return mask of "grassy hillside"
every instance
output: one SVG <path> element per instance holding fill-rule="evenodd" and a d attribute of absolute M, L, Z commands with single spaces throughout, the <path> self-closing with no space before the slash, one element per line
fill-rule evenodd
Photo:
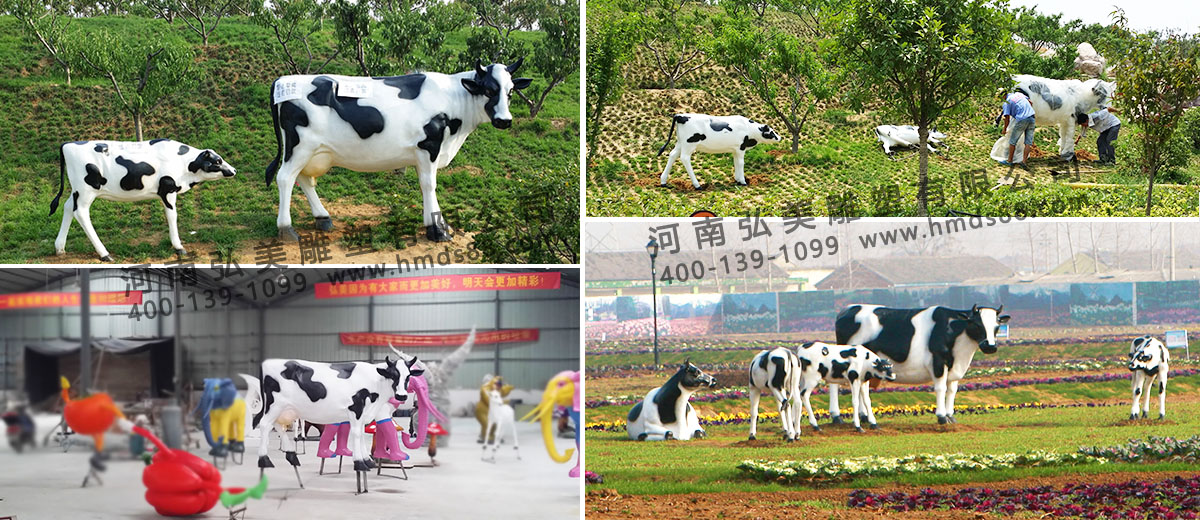
<path fill-rule="evenodd" d="M 179 224 L 185 247 L 206 263 L 212 251 L 233 255 L 241 262 L 253 261 L 253 245 L 276 236 L 277 187 L 264 185 L 263 170 L 275 154 L 276 144 L 267 103 L 271 81 L 287 71 L 278 58 L 273 34 L 241 17 L 223 21 L 206 48 L 178 22 L 173 28 L 160 19 L 109 17 L 76 21 L 85 30 L 101 27 L 147 35 L 170 31 L 183 35 L 196 46 L 199 87 L 170 101 L 146 119 L 145 139 L 164 137 L 219 151 L 239 172 L 238 177 L 207 183 L 180 198 Z M 334 243 L 339 248 L 351 223 L 370 228 L 370 246 L 388 252 L 415 244 L 423 251 L 468 248 L 474 236 L 509 223 L 512 198 L 535 197 L 546 182 L 578 184 L 579 79 L 577 74 L 551 92 L 543 112 L 533 121 L 522 103 L 514 104 L 515 126 L 506 132 L 484 125 L 474 132 L 450 166 L 438 174 L 438 196 L 448 223 L 458 231 L 451 246 L 429 244 L 421 232 L 421 197 L 415 171 L 368 173 L 335 171 L 321 178 L 317 190 L 335 222 Z M 49 203 L 58 189 L 58 145 L 65 141 L 89 139 L 133 139 L 133 121 L 121 111 L 110 86 L 94 78 L 73 78 L 72 87 L 65 86 L 61 73 L 21 31 L 15 18 L 0 16 L 0 163 L 6 172 L 0 178 L 0 262 L 95 261 L 92 247 L 76 223 L 72 225 L 65 258 L 55 258 L 53 244 L 62 214 L 48 215 Z M 98 234 L 118 262 L 156 262 L 173 259 L 160 202 L 120 203 L 101 201 L 93 206 L 92 219 Z M 298 232 L 313 231 L 313 220 L 304 196 L 296 188 L 291 212 Z M 351 62 L 338 58 L 323 72 L 356 74 Z M 463 32 L 448 37 L 451 47 L 465 48 Z M 330 47 L 333 33 L 328 28 L 317 49 Z M 521 74 L 543 85 L 545 80 L 524 69 Z M 537 32 L 519 36 L 530 41 L 541 37 Z"/>
<path fill-rule="evenodd" d="M 674 166 L 667 189 L 657 185 L 671 147 L 657 155 L 667 136 L 672 113 L 740 114 L 771 125 L 778 133 L 787 131 L 765 104 L 730 71 L 711 63 L 686 77 L 672 90 L 654 67 L 652 55 L 639 47 L 624 72 L 630 83 L 619 101 L 606 108 L 602 131 L 588 167 L 588 215 L 677 216 L 707 209 L 725 217 L 760 213 L 764 216 L 828 215 L 828 197 L 854 197 L 853 216 L 916 216 L 917 151 L 899 151 L 893 160 L 885 156 L 872 131 L 879 124 L 910 124 L 887 116 L 879 109 L 857 114 L 832 101 L 816 108 L 805 125 L 798 153 L 790 154 L 790 134 L 782 143 L 756 146 L 746 154 L 746 174 L 750 187 L 735 185 L 731 155 L 695 154 L 692 160 L 699 182 L 709 185 L 702 191 L 693 191 L 682 163 Z M 1067 168 L 1050 157 L 1030 160 L 1032 173 L 1021 172 L 1021 185 L 1027 178 L 1033 186 L 988 190 L 1009 171 L 988 157 L 1001 129 L 990 124 L 1000 107 L 1000 99 L 977 99 L 972 118 L 942 122 L 937 129 L 949 135 L 945 157 L 930 156 L 931 191 L 940 184 L 946 204 L 935 205 L 931 196 L 931 212 L 943 214 L 950 209 L 995 216 L 1027 215 L 1114 216 L 1143 216 L 1146 186 L 1144 177 L 1082 161 L 1079 175 L 1052 175 L 1050 171 Z M 1200 177 L 1200 155 L 1193 155 L 1186 168 L 1158 180 L 1155 191 L 1154 216 L 1194 216 Z M 1116 145 L 1118 161 L 1129 157 L 1139 131 L 1126 121 Z M 1036 144 L 1049 155 L 1057 155 L 1057 129 L 1043 127 L 1036 130 Z M 962 191 L 962 176 L 983 169 L 983 193 Z M 1095 132 L 1090 132 L 1077 148 L 1096 155 Z M 889 187 L 899 186 L 899 201 Z"/>

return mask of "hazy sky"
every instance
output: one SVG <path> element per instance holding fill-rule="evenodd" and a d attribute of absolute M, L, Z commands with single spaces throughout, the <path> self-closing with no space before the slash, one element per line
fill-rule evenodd
<path fill-rule="evenodd" d="M 1153 250 L 1164 251 L 1169 247 L 1171 225 L 1162 219 L 1122 219 L 1103 221 L 1096 219 L 1066 219 L 1013 222 L 975 230 L 967 229 L 933 238 L 926 237 L 888 245 L 864 246 L 862 238 L 871 234 L 915 226 L 919 234 L 930 235 L 928 221 L 919 218 L 862 220 L 831 226 L 825 218 L 815 219 L 816 230 L 799 229 L 785 235 L 781 219 L 764 219 L 772 234 L 743 242 L 739 217 L 723 219 L 726 246 L 717 250 L 739 250 L 756 249 L 778 255 L 780 246 L 794 249 L 797 242 L 826 241 L 833 235 L 838 245 L 836 258 L 811 259 L 795 265 L 817 267 L 842 264 L 850 259 L 895 256 L 990 256 L 998 259 L 1008 257 L 1015 268 L 1028 271 L 1028 259 L 1033 256 L 1039 271 L 1070 258 L 1070 252 L 1091 254 L 1093 247 L 1100 252 L 1119 250 L 1125 252 Z M 587 253 L 614 251 L 644 250 L 652 227 L 679 222 L 678 230 L 682 251 L 697 251 L 696 233 L 691 219 L 663 220 L 638 219 L 634 220 L 588 222 L 585 228 L 585 249 Z M 1200 219 L 1175 219 L 1175 239 L 1177 248 L 1187 248 L 1200 253 Z M 933 222 L 944 222 L 943 217 Z"/>
<path fill-rule="evenodd" d="M 1080 19 L 1087 23 L 1111 24 L 1110 14 L 1118 6 L 1124 9 L 1130 24 L 1134 29 L 1175 29 L 1188 33 L 1200 33 L 1200 3 L 1195 0 L 1140 0 L 1136 1 L 1122 0 L 1010 0 L 1010 5 L 1017 6 L 1032 7 L 1045 14 L 1063 13 L 1065 20 Z"/>

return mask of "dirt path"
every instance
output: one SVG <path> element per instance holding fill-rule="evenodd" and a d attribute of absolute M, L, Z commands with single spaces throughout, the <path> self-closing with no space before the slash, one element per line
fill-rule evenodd
<path fill-rule="evenodd" d="M 741 519 L 750 520 L 794 518 L 864 519 L 893 518 L 979 519 L 990 516 L 970 511 L 927 511 L 903 513 L 866 509 L 846 509 L 845 504 L 851 489 L 845 488 L 793 491 L 704 493 L 659 495 L 623 496 L 600 484 L 587 486 L 585 510 L 588 519 L 611 519 L 652 518 L 661 520 L 710 519 Z M 1135 480 L 1163 480 L 1176 476 L 1191 477 L 1200 475 L 1200 471 L 1190 472 L 1127 472 L 1028 478 L 982 484 L 975 486 L 996 489 L 1038 486 L 1061 487 L 1077 483 L 1109 484 Z M 871 489 L 878 494 L 899 491 L 913 493 L 926 487 L 892 486 Z M 939 491 L 951 491 L 971 486 L 957 484 L 952 485 L 926 486 Z"/>

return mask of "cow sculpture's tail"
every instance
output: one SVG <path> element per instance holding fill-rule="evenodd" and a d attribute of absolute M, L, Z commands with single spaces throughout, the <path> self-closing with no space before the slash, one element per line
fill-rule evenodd
<path fill-rule="evenodd" d="M 672 120 L 667 139 L 663 146 L 659 150 L 658 154 L 660 157 L 670 143 L 676 126 L 681 123 L 677 120 L 678 115 L 672 117 Z"/>
<path fill-rule="evenodd" d="M 247 389 L 245 399 L 247 410 L 253 415 L 252 428 L 257 429 L 264 413 L 264 403 L 261 391 L 261 383 L 258 378 L 244 373 L 239 373 L 239 376 L 243 378 L 247 384 Z"/>
<path fill-rule="evenodd" d="M 51 202 L 49 215 L 54 215 L 59 204 L 63 190 L 65 179 L 65 154 L 64 150 L 65 144 L 60 147 L 60 186 L 59 191 L 55 198 Z"/>
<path fill-rule="evenodd" d="M 278 79 L 273 83 L 268 95 L 268 101 L 273 123 L 273 130 L 275 134 L 277 142 L 277 154 L 265 169 L 265 183 L 269 186 L 277 173 L 282 155 L 285 136 L 282 133 L 282 129 L 279 123 L 279 108 L 274 102 L 273 96 L 275 89 L 275 84 L 279 81 Z"/>

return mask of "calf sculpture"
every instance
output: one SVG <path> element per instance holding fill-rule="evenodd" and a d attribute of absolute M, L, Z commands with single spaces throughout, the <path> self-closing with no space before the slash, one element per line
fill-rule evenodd
<path fill-rule="evenodd" d="M 795 401 L 799 392 L 799 371 L 798 360 L 794 352 L 784 347 L 779 347 L 772 350 L 763 350 L 752 359 L 749 369 L 749 392 L 751 413 L 749 440 L 756 440 L 759 401 L 763 393 L 771 394 L 777 400 L 780 419 L 786 441 L 794 441 L 799 436 L 799 419 L 801 415 Z"/>
<path fill-rule="evenodd" d="M 832 345 L 819 342 L 809 342 L 795 349 L 801 369 L 798 375 L 801 397 L 813 428 L 820 431 L 809 398 L 821 380 L 833 384 L 849 384 L 854 414 L 853 424 L 856 430 L 862 432 L 861 420 L 866 420 L 872 430 L 878 428 L 869 396 L 870 383 L 872 379 L 891 381 L 895 380 L 891 362 L 878 356 L 864 346 Z M 830 386 L 830 393 L 837 391 L 837 386 Z"/>
<path fill-rule="evenodd" d="M 890 157 L 894 155 L 892 148 L 896 147 L 907 148 L 918 148 L 920 141 L 918 127 L 911 125 L 880 125 L 873 130 L 875 137 L 881 144 L 885 153 Z M 945 134 L 934 129 L 929 132 L 927 139 L 927 147 L 930 152 L 938 153 L 938 150 L 934 147 L 942 144 L 942 140 L 946 138 Z"/>
<path fill-rule="evenodd" d="M 494 64 L 451 75 L 430 72 L 391 77 L 355 77 L 335 75 L 294 75 L 281 77 L 274 81 L 270 103 L 277 141 L 277 155 L 266 169 L 265 178 L 268 185 L 277 177 L 279 196 L 278 230 L 280 239 L 298 241 L 291 222 L 290 203 L 294 185 L 299 182 L 320 230 L 332 230 L 332 222 L 315 189 L 317 179 L 335 166 L 357 171 L 377 171 L 416 166 L 423 200 L 423 220 L 429 240 L 448 241 L 452 236 L 442 217 L 436 195 L 436 171 L 449 164 L 475 127 L 490 121 L 495 128 L 506 129 L 513 124 L 508 102 L 513 91 L 527 88 L 532 80 L 513 77 L 523 62 L 519 59 L 511 65 Z"/>
<path fill-rule="evenodd" d="M 674 115 L 666 142 L 660 149 L 657 155 L 661 156 L 671 141 L 673 135 L 678 131 L 678 136 L 674 148 L 668 158 L 667 164 L 660 178 L 660 186 L 666 186 L 669 174 L 677 157 L 682 162 L 695 189 L 701 189 L 701 185 L 696 178 L 691 163 L 691 155 L 697 151 L 708 153 L 733 153 L 735 169 L 734 176 L 738 184 L 744 186 L 748 185 L 744 175 L 744 157 L 746 151 L 760 143 L 772 143 L 781 141 L 779 135 L 767 125 L 757 123 L 743 116 L 714 116 L 690 113 Z"/>
<path fill-rule="evenodd" d="M 56 254 L 63 255 L 72 218 L 78 221 L 102 261 L 112 261 L 110 254 L 98 237 L 90 219 L 90 207 L 95 200 L 134 201 L 160 198 L 165 209 L 171 244 L 178 255 L 183 256 L 186 252 L 180 240 L 177 223 L 177 197 L 201 182 L 234 176 L 237 172 L 214 151 L 198 149 L 179 142 L 165 139 L 156 139 L 147 142 L 79 141 L 62 144 L 60 151 L 60 190 L 49 206 L 51 216 L 57 209 L 63 192 L 64 178 L 70 181 L 72 195 L 63 206 L 64 214 L 55 245 Z"/>
<path fill-rule="evenodd" d="M 627 433 L 631 439 L 642 440 L 689 440 L 694 437 L 703 437 L 705 433 L 693 408 L 688 401 L 692 393 L 702 388 L 717 386 L 715 379 L 686 360 L 671 378 L 660 387 L 650 390 L 644 399 L 632 408 L 627 417 Z"/>
<path fill-rule="evenodd" d="M 1144 404 L 1141 408 L 1141 418 L 1146 418 L 1150 407 L 1151 391 L 1156 389 L 1159 400 L 1159 419 L 1165 419 L 1165 404 L 1166 396 L 1165 387 L 1169 370 L 1168 364 L 1169 356 L 1168 350 L 1162 342 L 1150 336 L 1143 336 L 1133 340 L 1130 351 L 1128 368 L 1132 373 L 1133 400 L 1130 420 L 1138 420 L 1139 408 L 1144 396 Z"/>

